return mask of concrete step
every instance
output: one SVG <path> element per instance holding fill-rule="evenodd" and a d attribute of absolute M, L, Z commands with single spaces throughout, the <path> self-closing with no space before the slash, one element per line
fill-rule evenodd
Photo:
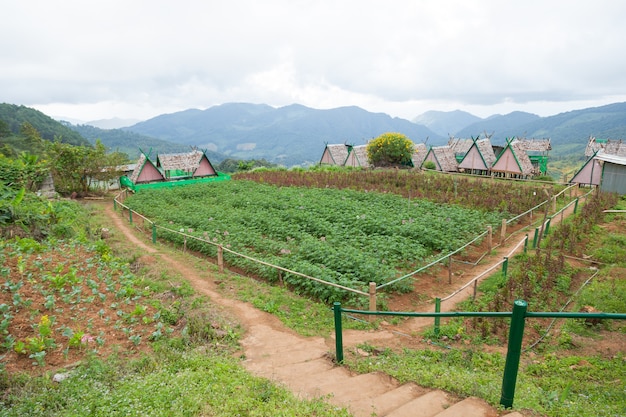
<path fill-rule="evenodd" d="M 434 417 L 449 407 L 452 403 L 447 394 L 443 391 L 439 390 L 431 391 L 412 400 L 389 412 L 385 417 Z"/>
<path fill-rule="evenodd" d="M 355 417 L 370 417 L 374 415 L 379 416 L 384 416 L 391 411 L 429 391 L 412 383 L 408 383 L 399 386 L 378 396 L 364 400 L 356 404 L 350 405 L 350 410 Z"/>
<path fill-rule="evenodd" d="M 397 384 L 392 378 L 382 373 L 367 373 L 369 374 L 356 375 L 344 382 L 334 381 L 331 383 L 323 384 L 320 388 L 322 392 L 329 396 L 329 402 L 336 405 L 349 407 L 356 406 L 370 401 L 370 399 L 378 396 L 396 388 Z"/>
<path fill-rule="evenodd" d="M 460 416 L 467 417 L 497 417 L 498 415 L 495 409 L 482 399 L 471 397 L 458 402 L 436 415 L 436 417 L 456 417 Z"/>

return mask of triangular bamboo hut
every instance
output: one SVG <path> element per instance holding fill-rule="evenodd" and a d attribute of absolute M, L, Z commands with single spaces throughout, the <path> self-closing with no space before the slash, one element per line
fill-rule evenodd
<path fill-rule="evenodd" d="M 367 153 L 367 145 L 359 145 L 357 146 L 350 146 L 348 155 L 345 160 L 344 164 L 345 166 L 366 168 L 370 167 L 369 161 Z"/>
<path fill-rule="evenodd" d="M 326 144 L 324 151 L 319 164 L 335 165 L 342 166 L 344 165 L 349 154 L 350 148 L 347 144 Z"/>
<path fill-rule="evenodd" d="M 496 160 L 491 168 L 491 172 L 498 174 L 505 177 L 520 178 L 528 178 L 534 176 L 537 171 L 533 165 L 525 150 L 522 142 L 514 138 L 511 139 L 507 139 L 507 144 Z"/>
<path fill-rule="evenodd" d="M 130 178 L 133 184 L 147 183 L 160 181 L 164 181 L 166 179 L 163 175 L 147 156 L 142 152 Z"/>
<path fill-rule="evenodd" d="M 474 139 L 472 144 L 459 164 L 457 169 L 474 174 L 487 175 L 496 159 L 490 140 L 487 138 L 482 139 Z"/>
<path fill-rule="evenodd" d="M 432 161 L 435 165 L 436 170 L 446 172 L 453 172 L 457 171 L 457 162 L 455 158 L 454 154 L 452 150 L 449 146 L 439 146 L 437 147 L 431 147 L 428 152 L 422 164 L 422 166 L 428 161 Z"/>

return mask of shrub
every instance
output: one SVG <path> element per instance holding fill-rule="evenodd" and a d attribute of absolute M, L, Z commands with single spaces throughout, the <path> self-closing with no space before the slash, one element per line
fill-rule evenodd
<path fill-rule="evenodd" d="M 387 166 L 410 166 L 411 160 L 414 150 L 414 143 L 404 135 L 399 133 L 385 133 L 368 143 L 367 147 L 367 151 L 369 162 L 374 166 L 382 167 Z"/>

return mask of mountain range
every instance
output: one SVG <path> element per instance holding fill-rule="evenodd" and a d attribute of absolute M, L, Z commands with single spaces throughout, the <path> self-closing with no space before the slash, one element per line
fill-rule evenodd
<path fill-rule="evenodd" d="M 141 150 L 151 154 L 184 152 L 194 147 L 206 150 L 211 161 L 218 163 L 227 158 L 246 159 L 262 159 L 287 166 L 304 166 L 318 163 L 326 144 L 342 143 L 360 145 L 385 132 L 402 132 L 414 142 L 435 146 L 447 143 L 450 137 L 465 138 L 488 135 L 494 145 L 503 145 L 506 139 L 514 136 L 532 138 L 550 138 L 553 146 L 552 156 L 575 156 L 581 159 L 589 137 L 620 139 L 626 138 L 626 103 L 619 103 L 567 112 L 548 117 L 522 112 L 514 112 L 504 115 L 495 115 L 482 119 L 463 111 L 443 112 L 426 112 L 410 121 L 380 113 L 372 113 L 357 107 L 343 107 L 326 110 L 319 110 L 296 104 L 278 108 L 263 104 L 229 103 L 202 110 L 192 109 L 163 115 L 119 129 L 103 129 L 92 126 L 56 121 L 36 110 L 23 106 L 0 103 L 0 121 L 16 134 L 21 124 L 27 121 L 40 131 L 45 139 L 52 140 L 56 136 L 79 143 L 100 139 L 109 149 L 125 152 L 133 159 L 139 156 Z"/>
<path fill-rule="evenodd" d="M 574 153 L 582 154 L 590 136 L 615 139 L 626 138 L 626 103 L 617 103 L 599 107 L 576 110 L 547 117 L 518 111 L 503 115 L 495 115 L 482 119 L 463 111 L 443 112 L 428 112 L 416 117 L 413 121 L 392 117 L 383 113 L 371 113 L 357 107 L 344 107 L 327 110 L 318 110 L 295 104 L 277 109 L 263 104 L 230 103 L 201 110 L 194 109 L 164 115 L 124 128 L 127 131 L 206 149 L 238 159 L 263 159 L 288 166 L 314 164 L 318 162 L 326 143 L 342 143 L 361 145 L 385 132 L 398 132 L 404 134 L 416 143 L 424 142 L 433 146 L 446 144 L 450 137 L 468 138 L 488 135 L 494 145 L 503 145 L 510 137 L 550 138 L 553 148 L 553 155 L 563 156 Z"/>

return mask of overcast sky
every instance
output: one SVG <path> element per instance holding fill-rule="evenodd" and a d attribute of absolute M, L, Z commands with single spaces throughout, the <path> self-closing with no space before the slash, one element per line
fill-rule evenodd
<path fill-rule="evenodd" d="M 520 110 L 546 116 L 560 112 L 626 101 L 626 1 L 517 0 L 396 0 L 329 0 L 205 0 L 150 1 L 136 0 L 3 0 L 0 30 L 0 101 L 36 108 L 51 116 L 87 121 L 114 117 L 144 119 L 191 108 L 203 109 L 228 102 L 264 103 L 276 107 L 297 103 L 321 109 L 355 105 L 370 111 L 410 119 L 428 110 L 464 110 L 481 117 Z"/>

